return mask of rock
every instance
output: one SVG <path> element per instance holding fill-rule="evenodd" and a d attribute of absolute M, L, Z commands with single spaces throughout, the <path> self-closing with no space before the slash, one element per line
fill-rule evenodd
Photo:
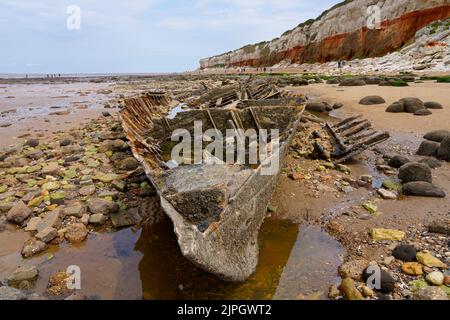
<path fill-rule="evenodd" d="M 42 189 L 49 191 L 54 191 L 59 189 L 60 188 L 60 184 L 58 182 L 54 181 L 49 181 L 51 182 L 48 182 L 43 185 L 42 184 Z"/>
<path fill-rule="evenodd" d="M 327 111 L 327 106 L 322 103 L 315 102 L 311 102 L 306 104 L 306 110 L 312 112 L 323 112 Z"/>
<path fill-rule="evenodd" d="M 151 197 L 156 195 L 156 190 L 146 181 L 145 181 L 140 184 L 140 191 L 139 195 L 142 197 Z"/>
<path fill-rule="evenodd" d="M 414 113 L 417 111 L 425 108 L 424 104 L 420 99 L 408 97 L 409 98 L 404 98 L 399 101 L 402 102 L 404 106 L 406 114 L 407 113 Z"/>
<path fill-rule="evenodd" d="M 399 178 L 405 183 L 411 182 L 422 181 L 432 183 L 432 176 L 431 169 L 427 165 L 419 163 L 409 163 L 402 166 L 399 170 Z"/>
<path fill-rule="evenodd" d="M 50 242 L 58 236 L 58 233 L 56 229 L 51 227 L 49 227 L 37 233 L 35 237 L 39 240 L 46 243 Z"/>
<path fill-rule="evenodd" d="M 110 183 L 114 181 L 119 179 L 119 176 L 116 174 L 111 173 L 109 174 L 99 174 L 93 177 L 93 180 L 96 181 L 100 181 L 104 183 Z"/>
<path fill-rule="evenodd" d="M 396 102 L 396 103 L 391 104 L 386 110 L 386 112 L 391 113 L 401 113 L 405 112 L 405 107 L 403 103 Z"/>
<path fill-rule="evenodd" d="M 438 130 L 427 133 L 424 137 L 424 139 L 425 139 L 436 142 L 442 142 L 445 138 L 450 137 L 450 131 L 446 130 Z"/>
<path fill-rule="evenodd" d="M 127 184 L 123 181 L 116 180 L 114 181 L 113 181 L 111 185 L 112 185 L 113 188 L 121 192 L 125 192 Z"/>
<path fill-rule="evenodd" d="M 24 281 L 35 281 L 39 274 L 38 270 L 35 265 L 31 267 L 20 267 L 16 269 L 10 277 L 8 277 L 8 284 L 15 284 Z"/>
<path fill-rule="evenodd" d="M 405 232 L 397 230 L 387 229 L 378 228 L 374 228 L 371 232 L 372 239 L 376 241 L 381 241 L 385 240 L 390 241 L 400 241 L 404 239 L 406 235 Z"/>
<path fill-rule="evenodd" d="M 439 148 L 440 147 L 440 143 L 432 141 L 426 140 L 422 142 L 416 154 L 418 155 L 425 156 L 436 156 Z"/>
<path fill-rule="evenodd" d="M 449 277 L 448 275 L 444 277 L 444 283 L 446 286 L 450 286 L 450 275 Z"/>
<path fill-rule="evenodd" d="M 430 273 L 425 277 L 426 281 L 432 285 L 436 286 L 440 286 L 444 284 L 444 275 L 443 273 L 438 271 L 435 271 Z"/>
<path fill-rule="evenodd" d="M 387 180 L 383 182 L 383 187 L 389 190 L 401 191 L 402 189 L 402 185 L 399 183 L 395 182 L 391 180 Z"/>
<path fill-rule="evenodd" d="M 81 188 L 78 192 L 80 195 L 85 196 L 89 196 L 93 195 L 96 191 L 96 189 L 95 185 L 89 185 Z"/>
<path fill-rule="evenodd" d="M 70 224 L 65 233 L 65 238 L 71 243 L 76 243 L 83 242 L 86 238 L 88 234 L 88 230 L 84 224 L 80 223 L 75 223 L 77 224 Z"/>
<path fill-rule="evenodd" d="M 49 282 L 47 286 L 47 293 L 54 296 L 59 296 L 67 293 L 69 290 L 67 286 L 67 281 L 70 276 L 68 273 L 64 272 L 58 272 L 50 277 Z"/>
<path fill-rule="evenodd" d="M 365 297 L 373 297 L 375 296 L 375 292 L 373 290 L 366 286 L 362 286 L 362 292 Z"/>
<path fill-rule="evenodd" d="M 141 222 L 142 219 L 139 213 L 139 212 L 138 208 L 134 208 L 124 211 L 120 211 L 116 213 L 110 214 L 111 221 L 114 227 L 117 228 L 121 228 L 135 225 Z"/>
<path fill-rule="evenodd" d="M 71 205 L 64 208 L 64 215 L 67 216 L 73 216 L 79 218 L 80 218 L 86 213 L 87 209 L 85 205 L 79 204 L 74 204 L 76 205 Z"/>
<path fill-rule="evenodd" d="M 24 258 L 29 258 L 42 252 L 46 250 L 47 246 L 44 242 L 33 239 L 35 238 L 28 240 L 25 242 L 22 250 L 21 253 Z"/>
<path fill-rule="evenodd" d="M 380 96 L 375 95 L 373 96 L 367 96 L 364 98 L 360 100 L 359 104 L 364 105 L 372 105 L 383 104 L 387 102 Z"/>
<path fill-rule="evenodd" d="M 416 116 L 425 116 L 432 115 L 432 112 L 430 110 L 426 109 L 421 109 L 414 112 L 415 117 Z"/>
<path fill-rule="evenodd" d="M 441 261 L 429 253 L 427 252 L 418 252 L 416 256 L 417 261 L 426 266 L 432 268 L 432 267 L 441 268 L 445 268 L 447 267 L 446 264 Z"/>
<path fill-rule="evenodd" d="M 332 285 L 333 286 L 330 286 L 328 293 L 328 298 L 330 299 L 334 299 L 338 298 L 341 294 L 339 290 L 336 286 Z"/>
<path fill-rule="evenodd" d="M 73 142 L 69 139 L 64 139 L 60 141 L 60 146 L 63 147 L 68 146 Z"/>
<path fill-rule="evenodd" d="M 414 300 L 428 300 L 426 301 L 433 300 L 448 300 L 448 296 L 447 295 L 441 288 L 437 287 L 428 287 L 420 289 L 414 293 Z"/>
<path fill-rule="evenodd" d="M 340 266 L 338 270 L 339 275 L 344 279 L 347 278 L 351 278 L 357 280 L 361 279 L 362 274 L 369 264 L 368 260 L 360 259 L 358 260 L 353 260 L 345 263 Z"/>
<path fill-rule="evenodd" d="M 2 286 L 1 288 L 0 286 L 0 301 L 9 301 L 22 300 L 26 300 L 26 295 L 21 291 L 17 289 L 10 287 L 6 286 Z"/>
<path fill-rule="evenodd" d="M 342 103 L 336 103 L 331 107 L 335 110 L 340 109 L 344 107 L 344 104 Z"/>
<path fill-rule="evenodd" d="M 439 159 L 444 160 L 448 162 L 450 162 L 450 137 L 447 137 L 442 141 L 439 150 L 438 148 L 437 156 Z"/>
<path fill-rule="evenodd" d="M 24 145 L 30 147 L 34 148 L 40 145 L 38 144 L 40 143 L 38 139 L 30 139 L 26 141 Z"/>
<path fill-rule="evenodd" d="M 406 262 L 410 262 L 415 261 L 417 253 L 416 249 L 413 246 L 409 245 L 399 245 L 393 250 L 392 255 L 397 259 Z"/>
<path fill-rule="evenodd" d="M 409 285 L 410 288 L 412 292 L 416 292 L 421 289 L 429 287 L 429 285 L 427 281 L 425 279 L 421 278 L 422 279 L 415 280 L 410 282 Z"/>
<path fill-rule="evenodd" d="M 14 224 L 19 225 L 21 225 L 25 220 L 29 218 L 32 213 L 32 210 L 26 206 L 26 204 L 22 201 L 18 201 L 9 211 L 7 215 L 7 221 Z"/>
<path fill-rule="evenodd" d="M 58 229 L 61 225 L 61 218 L 62 220 L 61 213 L 61 209 L 56 209 L 56 210 L 48 212 L 44 217 L 39 223 L 37 226 L 37 231 L 40 232 L 44 231 L 46 229 L 53 228 Z"/>
<path fill-rule="evenodd" d="M 114 202 L 98 198 L 93 198 L 95 199 L 90 199 L 88 202 L 88 207 L 91 213 L 96 214 L 104 214 L 106 215 L 117 212 L 119 208 L 118 204 Z"/>
<path fill-rule="evenodd" d="M 128 157 L 120 162 L 119 167 L 121 170 L 130 171 L 137 169 L 140 165 L 139 161 L 138 161 L 133 157 Z"/>
<path fill-rule="evenodd" d="M 54 162 L 50 163 L 49 163 L 42 168 L 42 174 L 46 176 L 46 175 L 50 175 L 55 176 L 60 174 L 61 169 L 58 163 Z"/>
<path fill-rule="evenodd" d="M 383 189 L 378 189 L 377 191 L 380 196 L 384 199 L 389 200 L 393 200 L 397 199 L 397 195 L 394 193 L 390 191 Z"/>
<path fill-rule="evenodd" d="M 89 224 L 89 220 L 90 216 L 89 214 L 83 214 L 83 215 L 80 220 L 81 223 L 87 226 Z"/>
<path fill-rule="evenodd" d="M 406 274 L 410 275 L 417 276 L 423 275 L 423 268 L 421 264 L 416 262 L 407 262 L 402 265 L 402 271 Z"/>
<path fill-rule="evenodd" d="M 106 216 L 102 214 L 92 214 L 89 218 L 89 223 L 95 225 L 104 225 L 106 222 Z"/>
<path fill-rule="evenodd" d="M 363 79 L 353 78 L 349 78 L 341 81 L 340 86 L 365 86 L 366 84 L 366 83 Z"/>
<path fill-rule="evenodd" d="M 410 163 L 411 161 L 410 159 L 404 156 L 397 155 L 397 156 L 392 157 L 389 161 L 389 166 L 395 168 L 399 168 L 406 164 Z"/>
<path fill-rule="evenodd" d="M 419 182 L 411 182 L 404 185 L 403 186 L 403 194 L 409 196 L 416 196 L 429 197 L 442 198 L 446 197 L 446 195 L 444 191 L 438 187 L 430 183 L 421 181 L 417 181 Z"/>
<path fill-rule="evenodd" d="M 374 203 L 370 202 L 367 202 L 363 204 L 362 207 L 366 210 L 372 214 L 376 214 L 378 212 L 378 208 Z"/>
<path fill-rule="evenodd" d="M 430 157 L 429 158 L 425 158 L 419 161 L 419 163 L 422 163 L 427 165 L 432 169 L 436 169 L 440 167 L 442 167 L 442 163 L 438 160 Z"/>
<path fill-rule="evenodd" d="M 344 173 L 350 174 L 352 172 L 351 168 L 345 165 L 341 164 L 337 164 L 336 167 L 337 170 Z"/>
<path fill-rule="evenodd" d="M 379 269 L 380 273 L 380 288 L 373 288 L 377 291 L 384 293 L 390 293 L 394 291 L 395 287 L 395 281 L 391 275 L 387 272 L 381 269 Z M 365 269 L 362 275 L 362 277 L 366 283 L 371 280 L 370 279 L 370 278 L 373 274 L 373 270 Z"/>
<path fill-rule="evenodd" d="M 346 300 L 363 300 L 363 296 L 362 295 L 357 289 L 354 282 L 351 278 L 347 278 L 342 281 L 342 282 L 339 288 Z"/>
<path fill-rule="evenodd" d="M 101 113 L 103 114 L 102 115 L 105 117 L 111 117 L 111 114 L 109 112 L 105 111 Z"/>
<path fill-rule="evenodd" d="M 450 235 L 450 220 L 446 219 L 442 219 L 444 220 L 437 220 L 430 223 L 427 227 L 428 231 L 432 233 L 444 234 L 445 235 Z"/>
<path fill-rule="evenodd" d="M 427 109 L 443 109 L 443 107 L 440 103 L 436 102 L 425 102 L 424 105 Z"/>
<path fill-rule="evenodd" d="M 27 224 L 25 229 L 24 230 L 28 232 L 32 232 L 37 231 L 37 227 L 39 223 L 40 223 L 42 219 L 39 217 L 32 217 Z"/>

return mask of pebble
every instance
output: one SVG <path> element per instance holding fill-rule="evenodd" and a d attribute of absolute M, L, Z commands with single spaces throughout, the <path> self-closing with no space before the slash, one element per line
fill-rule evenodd
<path fill-rule="evenodd" d="M 419 262 L 426 266 L 431 268 L 434 267 L 441 268 L 445 268 L 448 266 L 441 261 L 429 253 L 427 252 L 419 252 L 416 257 Z"/>
<path fill-rule="evenodd" d="M 393 250 L 392 254 L 395 258 L 405 262 L 410 262 L 415 261 L 417 253 L 416 249 L 413 246 L 409 245 L 399 245 Z"/>
<path fill-rule="evenodd" d="M 385 189 L 378 189 L 377 191 L 380 196 L 384 199 L 389 200 L 393 200 L 397 199 L 397 195 L 394 193 Z"/>
<path fill-rule="evenodd" d="M 57 237 L 58 235 L 58 233 L 56 229 L 51 227 L 48 227 L 44 229 L 36 234 L 36 238 L 41 241 L 47 243 L 51 241 Z"/>
<path fill-rule="evenodd" d="M 444 284 L 444 274 L 438 271 L 434 271 L 434 272 L 428 274 L 425 279 L 431 284 L 436 286 L 440 286 Z"/>
<path fill-rule="evenodd" d="M 90 199 L 88 202 L 88 207 L 90 212 L 94 214 L 105 214 L 105 215 L 117 212 L 119 208 L 118 204 L 114 202 L 98 198 L 93 198 L 95 199 Z"/>
<path fill-rule="evenodd" d="M 449 300 L 448 296 L 447 295 L 440 287 L 433 286 L 420 289 L 414 293 L 414 300 Z"/>
<path fill-rule="evenodd" d="M 350 278 L 345 278 L 342 282 L 339 288 L 346 300 L 363 300 L 363 297 L 356 287 L 354 281 Z"/>
<path fill-rule="evenodd" d="M 423 275 L 423 268 L 421 264 L 416 262 L 407 262 L 402 265 L 402 270 L 405 274 L 417 276 Z"/>
<path fill-rule="evenodd" d="M 105 224 L 107 219 L 105 215 L 101 214 L 92 214 L 89 218 L 89 223 L 95 225 L 103 225 Z"/>
<path fill-rule="evenodd" d="M 65 233 L 65 238 L 71 243 L 76 243 L 83 242 L 86 238 L 88 234 L 88 230 L 86 227 L 83 223 L 75 223 L 77 224 L 72 224 L 67 227 L 67 229 Z"/>
<path fill-rule="evenodd" d="M 362 274 L 369 264 L 368 260 L 362 259 L 358 259 L 360 260 L 353 260 L 345 263 L 340 266 L 338 270 L 339 275 L 344 279 L 347 278 L 351 278 L 356 280 L 361 279 Z"/>
<path fill-rule="evenodd" d="M 21 253 L 24 258 L 29 258 L 42 252 L 46 250 L 47 246 L 44 242 L 33 239 L 35 238 L 28 240 L 25 242 L 22 250 Z"/>
<path fill-rule="evenodd" d="M 39 274 L 38 270 L 35 265 L 31 267 L 20 267 L 15 270 L 12 275 L 8 277 L 8 283 L 11 284 L 18 283 L 22 281 L 33 281 L 37 278 Z"/>
<path fill-rule="evenodd" d="M 22 201 L 18 201 L 9 211 L 7 215 L 7 218 L 8 222 L 15 224 L 20 225 L 32 214 L 32 210 Z"/>
<path fill-rule="evenodd" d="M 1 286 L 0 289 L 0 301 L 7 301 L 22 300 L 26 300 L 26 295 L 21 291 L 17 289 L 11 287 L 5 286 Z"/>

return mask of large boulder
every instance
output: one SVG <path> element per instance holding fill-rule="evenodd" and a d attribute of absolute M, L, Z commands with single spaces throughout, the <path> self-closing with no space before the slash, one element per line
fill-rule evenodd
<path fill-rule="evenodd" d="M 399 178 L 405 183 L 418 181 L 422 181 L 432 183 L 432 175 L 430 167 L 424 164 L 420 163 L 409 163 L 402 166 L 399 170 Z"/>
<path fill-rule="evenodd" d="M 360 100 L 359 104 L 364 105 L 372 105 L 383 104 L 387 102 L 380 96 L 375 95 L 373 96 L 367 96 L 364 98 Z"/>
<path fill-rule="evenodd" d="M 355 78 L 350 78 L 341 81 L 340 86 L 365 86 L 366 84 L 366 83 L 363 79 Z"/>
<path fill-rule="evenodd" d="M 425 102 L 424 105 L 427 109 L 443 109 L 443 107 L 440 103 L 436 102 Z"/>
<path fill-rule="evenodd" d="M 418 181 L 414 182 L 410 182 L 403 185 L 403 194 L 409 196 L 418 196 L 429 197 L 442 198 L 446 197 L 446 195 L 444 191 L 438 187 L 430 183 L 421 181 Z"/>
<path fill-rule="evenodd" d="M 419 110 L 424 109 L 425 109 L 424 103 L 419 99 L 417 98 L 408 97 L 400 100 L 404 105 L 405 109 L 405 112 L 410 113 L 414 113 Z"/>
<path fill-rule="evenodd" d="M 441 143 L 437 153 L 437 157 L 440 159 L 450 162 L 450 137 L 446 137 Z"/>
<path fill-rule="evenodd" d="M 404 156 L 398 155 L 391 158 L 388 164 L 392 167 L 395 168 L 399 168 L 406 164 L 411 162 L 411 160 Z"/>
<path fill-rule="evenodd" d="M 422 142 L 417 152 L 417 155 L 426 156 L 436 156 L 439 148 L 440 147 L 440 143 L 432 141 L 426 140 Z"/>
<path fill-rule="evenodd" d="M 401 113 L 405 112 L 405 107 L 403 103 L 401 102 L 396 102 L 392 104 L 386 109 L 386 112 L 393 113 Z"/>
<path fill-rule="evenodd" d="M 306 105 L 306 110 L 312 112 L 325 112 L 327 111 L 327 107 L 325 104 L 317 102 L 311 102 Z"/>
<path fill-rule="evenodd" d="M 440 142 L 438 143 L 442 142 L 445 138 L 450 137 L 450 131 L 446 130 L 437 130 L 427 133 L 423 138 L 431 141 Z"/>

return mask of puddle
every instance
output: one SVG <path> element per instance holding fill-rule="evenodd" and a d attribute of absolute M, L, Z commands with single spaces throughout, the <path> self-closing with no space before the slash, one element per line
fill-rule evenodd
<path fill-rule="evenodd" d="M 294 299 L 317 292 L 326 293 L 330 284 L 337 284 L 338 280 L 336 271 L 342 260 L 344 252 L 340 244 L 318 228 L 312 227 L 304 227 L 285 221 L 270 218 L 265 221 L 260 234 L 260 258 L 257 272 L 244 283 L 227 283 L 197 268 L 182 256 L 178 248 L 171 221 L 165 216 L 158 222 L 139 230 L 126 229 L 113 233 L 91 235 L 86 243 L 79 246 L 65 245 L 53 247 L 43 255 L 24 261 L 18 251 L 2 252 L 0 259 L 0 279 L 4 279 L 20 265 L 36 265 L 41 273 L 33 291 L 44 295 L 49 277 L 57 272 L 66 270 L 68 266 L 75 265 L 80 267 L 82 274 L 82 294 L 108 299 Z M 0 232 L 0 236 L 12 236 Z"/>
<path fill-rule="evenodd" d="M 185 104 L 180 104 L 170 110 L 169 114 L 167 116 L 168 119 L 172 120 L 176 118 L 176 117 L 179 113 L 187 111 L 188 110 L 183 109 L 185 106 Z"/>

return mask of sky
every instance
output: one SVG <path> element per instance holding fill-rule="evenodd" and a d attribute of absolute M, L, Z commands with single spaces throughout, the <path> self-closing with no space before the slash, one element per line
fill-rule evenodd
<path fill-rule="evenodd" d="M 0 73 L 132 73 L 181 72 L 198 68 L 200 59 L 233 50 L 248 44 L 270 40 L 310 18 L 314 18 L 341 0 L 121 0 L 0 0 L 0 38 L 2 42 L 0 49 Z"/>

